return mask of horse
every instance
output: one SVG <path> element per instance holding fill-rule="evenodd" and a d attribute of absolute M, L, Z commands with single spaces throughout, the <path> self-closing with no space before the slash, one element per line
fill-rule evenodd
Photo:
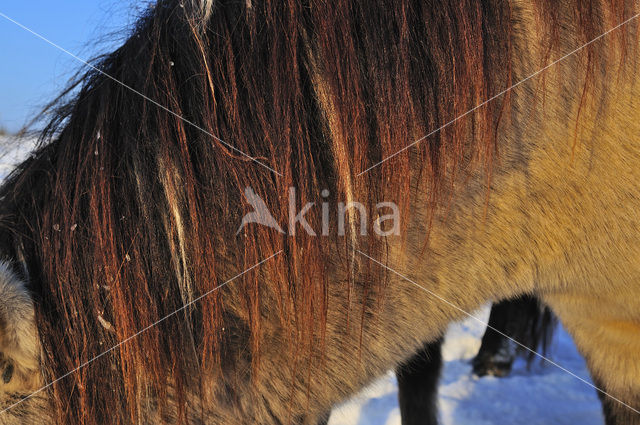
<path fill-rule="evenodd" d="M 0 277 L 5 294 L 0 314 L 3 375 L 1 424 L 126 424 L 189 423 L 228 424 L 314 424 L 335 405 L 440 336 L 447 324 L 489 301 L 533 294 L 552 308 L 584 356 L 603 402 L 607 424 L 640 424 L 639 312 L 640 190 L 638 97 L 638 5 L 631 0 L 485 0 L 283 0 L 261 1 L 159 0 L 141 17 L 122 46 L 92 62 L 46 110 L 39 145 L 0 187 L 0 250 L 6 262 Z M 246 193 L 259 204 L 269 211 L 252 211 Z"/>

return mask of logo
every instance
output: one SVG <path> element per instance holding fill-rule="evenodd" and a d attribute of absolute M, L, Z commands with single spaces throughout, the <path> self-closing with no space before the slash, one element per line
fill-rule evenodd
<path fill-rule="evenodd" d="M 371 227 L 375 235 L 385 237 L 400 234 L 400 215 L 398 206 L 391 202 L 381 202 L 376 204 L 374 212 L 375 216 L 370 226 L 367 209 L 361 202 L 339 202 L 336 207 L 334 216 L 331 215 L 332 208 L 328 199 L 330 192 L 326 189 L 321 192 L 322 201 L 321 206 L 322 229 L 314 229 L 306 219 L 306 215 L 316 207 L 316 202 L 308 202 L 298 211 L 296 207 L 296 188 L 290 187 L 288 191 L 288 222 L 283 228 L 273 216 L 264 200 L 250 187 L 245 187 L 244 194 L 247 202 L 254 210 L 245 214 L 235 235 L 240 233 L 246 226 L 253 225 L 265 226 L 285 235 L 295 236 L 296 232 L 301 229 L 311 236 L 329 236 L 334 227 L 338 236 L 345 236 L 347 222 L 362 236 L 368 236 Z M 356 223 L 358 218 L 359 224 L 357 230 L 352 223 Z"/>

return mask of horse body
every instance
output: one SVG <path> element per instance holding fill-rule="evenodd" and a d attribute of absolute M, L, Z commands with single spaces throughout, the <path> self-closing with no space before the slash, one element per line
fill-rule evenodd
<path fill-rule="evenodd" d="M 494 149 L 466 151 L 464 139 L 474 140 L 477 129 L 470 122 L 462 123 L 456 136 L 462 152 L 454 162 L 441 162 L 442 169 L 459 168 L 439 189 L 444 195 L 435 198 L 415 195 L 433 192 L 433 174 L 424 171 L 425 152 L 408 152 L 407 220 L 403 238 L 386 238 L 383 249 L 370 238 L 333 242 L 320 277 L 329 284 L 307 291 L 295 285 L 302 262 L 296 243 L 286 241 L 292 296 L 272 282 L 282 278 L 276 268 L 257 269 L 250 275 L 258 298 L 246 297 L 247 286 L 230 283 L 216 293 L 223 304 L 206 304 L 195 313 L 174 316 L 178 324 L 164 323 L 184 360 L 168 347 L 160 354 L 150 349 L 148 362 L 138 354 L 165 341 L 155 330 L 113 359 L 105 357 L 86 367 L 103 367 L 104 377 L 82 371 L 33 398 L 1 416 L 5 424 L 22 422 L 31 412 L 42 421 L 40 406 L 51 396 L 58 411 L 79 423 L 176 422 L 240 424 L 314 423 L 333 406 L 441 335 L 447 324 L 486 302 L 528 293 L 544 298 L 571 333 L 602 389 L 634 407 L 639 406 L 640 366 L 636 360 L 640 319 L 639 282 L 640 147 L 637 114 L 638 84 L 637 23 L 630 24 L 592 44 L 584 52 L 568 57 L 509 91 L 508 107 L 491 109 L 488 126 L 498 123 L 496 135 L 497 156 L 484 168 L 479 157 L 492 157 Z M 198 210 L 206 201 L 188 192 L 194 181 L 212 196 L 210 182 L 223 178 L 203 167 L 190 174 L 189 163 L 171 162 L 185 151 L 155 151 L 145 144 L 153 171 L 117 156 L 104 158 L 112 148 L 98 137 L 78 143 L 78 169 L 95 171 L 98 179 L 105 177 L 90 162 L 94 154 L 101 166 L 127 172 L 121 180 L 103 180 L 105 187 L 122 188 L 122 199 L 97 191 L 89 201 L 89 224 L 109 226 L 114 218 L 99 208 L 129 211 L 141 220 L 143 231 L 115 224 L 116 252 L 136 267 L 123 281 L 132 285 L 167 279 L 166 286 L 152 286 L 150 290 L 188 300 L 209 284 L 206 265 L 184 255 L 193 244 L 212 249 L 188 228 L 197 225 L 216 248 L 216 270 L 230 277 L 244 271 L 239 253 L 265 253 L 283 237 L 266 238 L 264 250 L 244 241 L 234 245 L 224 240 Z M 23 238 L 7 221 L 53 225 L 52 217 L 65 217 L 63 209 L 36 219 L 28 218 L 63 197 L 68 207 L 76 195 L 64 180 L 55 181 L 57 161 L 77 155 L 63 133 L 61 139 L 40 150 L 39 157 L 21 168 L 2 193 L 19 194 L 35 181 L 44 184 L 34 191 L 36 202 L 19 198 L 4 207 L 4 251 L 24 263 L 37 303 L 45 375 L 50 379 L 73 360 L 100 350 L 87 336 L 94 330 L 106 347 L 131 334 L 135 289 L 114 283 L 108 295 L 102 295 L 101 284 L 77 293 L 52 283 L 60 264 L 43 265 L 52 251 L 38 251 L 38 244 L 83 256 L 77 264 L 90 270 L 93 251 L 81 252 L 56 230 Z M 585 33 L 574 13 L 576 4 L 553 5 L 555 36 L 540 19 L 541 2 L 510 2 L 509 27 L 510 76 L 496 72 L 492 86 L 525 79 L 546 64 L 585 43 Z M 313 51 L 296 65 L 309 68 L 308 82 L 326 121 L 326 134 L 338 141 L 326 148 L 338 165 L 325 180 L 349 200 L 363 194 L 356 187 L 394 183 L 387 169 L 356 176 L 346 143 L 338 143 L 350 131 L 341 120 L 340 90 L 349 95 L 351 88 L 335 82 L 328 57 L 302 40 L 293 43 Z M 640 423 L 640 416 L 607 396 L 604 400 L 609 424 Z M 244 93 L 231 77 L 227 88 L 205 81 L 206 87 L 225 99 L 206 105 L 216 111 Z M 604 23 L 620 22 L 609 2 L 596 2 L 589 16 Z M 73 324 L 63 353 L 53 352 L 51 338 L 63 323 Z M 142 290 L 139 302 L 152 305 L 138 329 L 163 313 L 163 305 Z M 83 234 L 96 248 L 111 249 L 105 232 Z M 321 182 L 327 158 L 313 150 L 310 161 Z M 352 102 L 365 100 L 368 92 L 390 94 L 369 80 Z M 267 184 L 253 171 L 232 175 L 240 183 Z M 317 130 L 287 110 L 286 115 L 310 134 Z M 195 158 L 219 147 L 194 142 Z M 216 318 L 216 343 L 204 324 L 209 315 Z M 259 120 L 234 124 L 277 131 Z M 225 22 L 224 8 L 207 16 L 214 23 Z M 479 61 L 491 61 L 508 51 L 487 51 Z M 151 223 L 172 236 L 155 241 Z M 437 146 L 427 153 L 432 168 L 440 156 Z M 637 12 L 632 1 L 621 5 L 626 17 Z M 102 321 L 78 320 L 77 313 L 105 317 Z M 406 130 L 417 140 L 427 123 Z M 284 70 L 279 68 L 268 76 L 274 87 Z M 82 307 L 100 302 L 110 314 Z M 71 136 L 85 131 L 72 117 Z M 111 385 L 112 392 L 98 399 L 101 384 Z M 69 412 L 60 404 L 75 389 Z M 127 198 L 140 200 L 140 211 L 128 207 Z M 274 96 L 272 108 L 294 97 Z M 117 261 L 117 272 L 129 273 L 126 261 Z M 76 312 L 61 301 L 74 295 Z M 75 181 L 79 185 L 93 183 L 91 174 Z M 265 51 L 289 50 L 278 43 Z M 402 39 L 386 41 L 402 50 Z M 114 272 L 105 266 L 91 276 Z M 83 275 L 65 274 L 72 283 Z M 62 322 L 46 321 L 56 313 Z M 238 47 L 222 43 L 221 51 Z M 257 81 L 238 79 L 248 87 Z M 449 101 L 433 94 L 435 103 Z M 127 398 L 125 408 L 113 403 Z M 163 275 L 164 261 L 172 271 Z M 102 322 L 113 322 L 114 332 Z M 243 163 L 242 171 L 256 165 Z M 157 389 L 164 382 L 166 394 Z"/>
<path fill-rule="evenodd" d="M 500 146 L 514 146 L 512 151 L 503 153 L 503 166 L 498 166 L 485 217 L 481 198 L 477 194 L 463 196 L 463 208 L 448 217 L 441 234 L 442 248 L 433 248 L 437 258 L 442 258 L 442 267 L 416 264 L 396 269 L 468 311 L 473 311 L 473 295 L 491 299 L 512 295 L 512 290 L 536 293 L 548 303 L 574 337 L 600 387 L 631 406 L 638 406 L 637 361 L 639 305 L 630 295 L 638 289 L 638 251 L 637 182 L 640 175 L 636 166 L 640 153 L 636 139 L 639 128 L 635 118 L 637 89 L 637 59 L 632 52 L 621 61 L 619 53 L 613 49 L 602 53 L 594 67 L 596 73 L 590 95 L 593 100 L 585 106 L 581 97 L 583 80 L 566 77 L 587 66 L 582 58 L 569 59 L 546 71 L 544 87 L 537 81 L 514 92 L 514 114 L 511 118 L 512 130 L 503 132 L 516 139 L 501 142 Z M 638 415 L 615 400 L 603 396 L 608 423 L 638 423 Z M 536 63 L 535 43 L 530 40 L 514 44 L 529 47 L 534 54 L 530 63 Z M 570 30 L 559 35 L 564 40 L 572 39 Z M 525 65 L 514 80 L 526 77 Z M 530 26 L 523 32 L 529 36 L 536 31 Z M 579 127 L 574 125 L 575 115 L 581 115 Z M 489 288 L 482 282 L 497 282 Z M 538 102 L 527 105 L 537 95 Z M 518 282 L 511 286 L 509 278 Z M 462 241 L 461 246 L 450 241 Z"/>

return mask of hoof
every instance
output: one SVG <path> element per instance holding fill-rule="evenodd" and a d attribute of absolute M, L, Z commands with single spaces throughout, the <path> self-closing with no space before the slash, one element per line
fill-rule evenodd
<path fill-rule="evenodd" d="M 472 362 L 474 374 L 480 377 L 487 376 L 505 377 L 509 375 L 511 371 L 512 365 L 516 355 L 515 345 L 507 339 L 502 338 L 496 346 L 496 344 L 485 346 L 481 346 L 480 350 Z"/>
<path fill-rule="evenodd" d="M 510 374 L 512 366 L 512 361 L 501 361 L 491 358 L 479 359 L 475 358 L 472 364 L 473 366 L 473 374 L 479 377 L 487 376 L 504 377 L 508 376 Z"/>

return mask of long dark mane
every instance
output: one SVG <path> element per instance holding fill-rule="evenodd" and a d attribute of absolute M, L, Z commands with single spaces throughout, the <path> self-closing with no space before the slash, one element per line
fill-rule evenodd
<path fill-rule="evenodd" d="M 333 200 L 357 200 L 369 206 L 382 199 L 405 206 L 417 195 L 437 206 L 456 174 L 480 167 L 488 175 L 497 153 L 496 130 L 509 101 L 506 95 L 419 143 L 412 151 L 359 176 L 360 172 L 510 86 L 512 2 L 497 0 L 412 1 L 408 0 L 264 1 L 217 1 L 205 8 L 186 1 L 162 0 L 147 12 L 123 46 L 102 58 L 78 82 L 79 92 L 70 99 L 62 98 L 36 152 L 0 188 L 0 238 L 6 254 L 22 263 L 35 299 L 47 381 L 55 379 L 281 249 L 283 254 L 151 329 L 50 387 L 57 423 L 134 423 L 149 393 L 163 406 L 170 387 L 182 420 L 189 397 L 206 398 L 207 371 L 224 365 L 227 345 L 247 342 L 252 373 L 259 373 L 263 308 L 276 309 L 293 352 L 300 356 L 313 344 L 321 344 L 327 308 L 327 270 L 331 267 L 351 267 L 351 237 L 313 238 L 300 231 L 295 237 L 252 225 L 235 235 L 246 209 L 242 194 L 248 186 L 264 200 L 280 224 L 288 221 L 287 189 L 295 186 L 299 205 L 318 200 L 322 189 L 329 189 Z M 590 5 L 578 11 L 585 41 L 600 29 L 595 2 L 576 2 Z M 561 5 L 538 3 L 541 22 L 551 27 Z M 429 193 L 415 193 L 410 182 L 417 170 L 428 183 Z M 371 271 L 370 291 L 381 291 L 384 279 Z M 341 264 L 327 264 L 329 251 L 343 252 Z M 384 249 L 384 242 L 370 238 L 365 242 L 372 251 Z M 220 139 L 278 172 L 273 172 L 230 148 Z M 306 216 L 311 225 L 319 229 L 319 211 Z M 131 89 L 170 109 L 162 109 Z"/>

